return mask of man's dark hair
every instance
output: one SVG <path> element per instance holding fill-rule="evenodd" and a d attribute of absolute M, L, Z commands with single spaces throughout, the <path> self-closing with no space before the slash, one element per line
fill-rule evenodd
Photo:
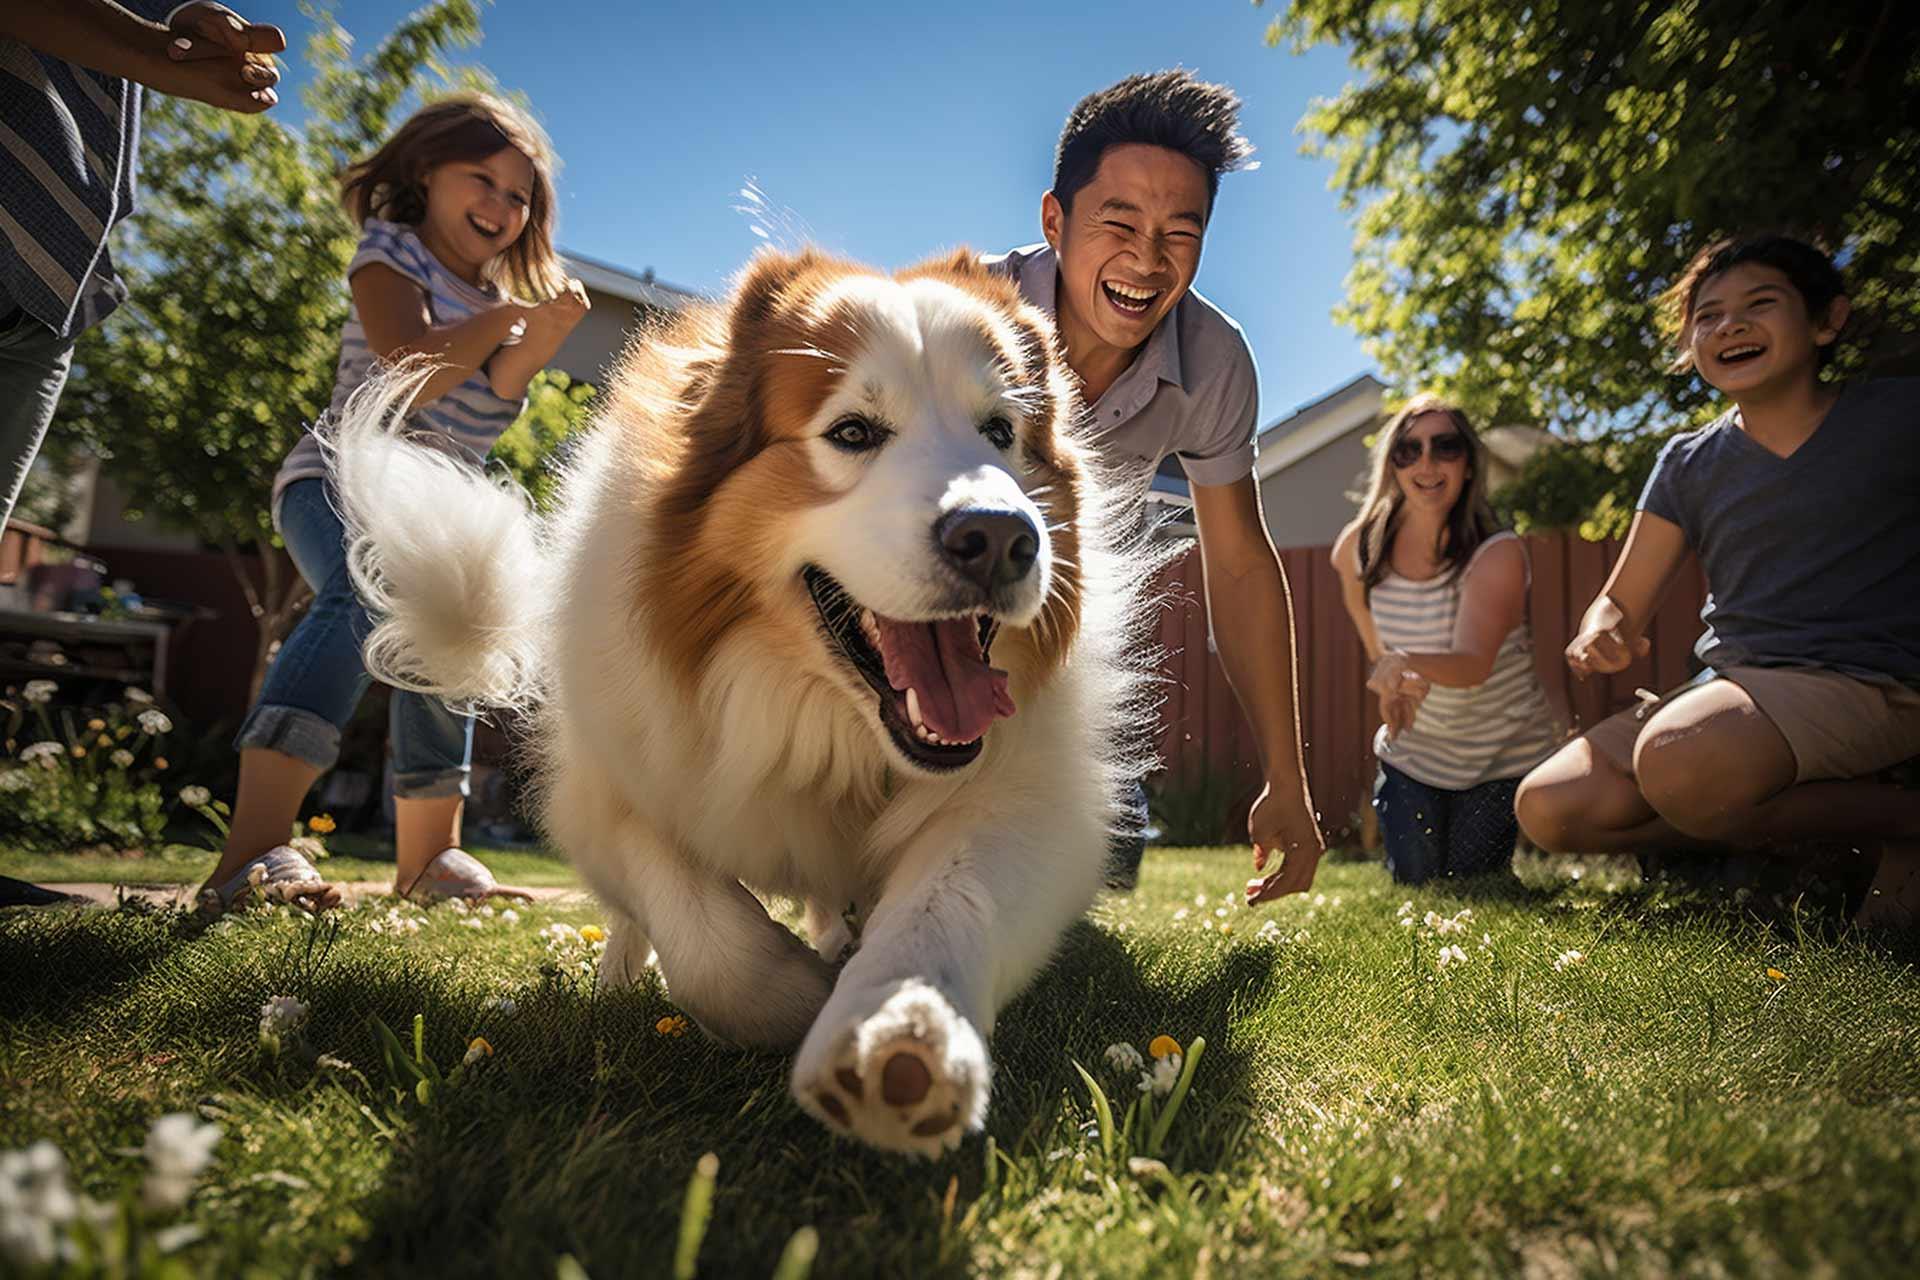
<path fill-rule="evenodd" d="M 1057 145 L 1052 191 L 1064 210 L 1071 212 L 1073 197 L 1094 177 L 1106 149 L 1117 145 L 1145 144 L 1174 150 L 1194 161 L 1206 175 L 1210 212 L 1221 174 L 1243 167 L 1254 151 L 1250 143 L 1238 132 L 1239 98 L 1229 87 L 1199 80 L 1184 69 L 1131 76 L 1082 99 L 1070 113 Z"/>
<path fill-rule="evenodd" d="M 1697 252 L 1660 300 L 1661 317 L 1679 353 L 1669 371 L 1684 372 L 1692 367 L 1689 337 L 1697 296 L 1708 281 L 1746 263 L 1764 265 L 1782 272 L 1799 295 L 1816 324 L 1823 319 L 1832 303 L 1847 292 L 1844 277 L 1829 255 L 1815 244 L 1786 232 L 1771 230 L 1737 235 L 1712 242 Z M 1823 368 L 1836 354 L 1833 343 L 1819 349 L 1818 362 Z"/>

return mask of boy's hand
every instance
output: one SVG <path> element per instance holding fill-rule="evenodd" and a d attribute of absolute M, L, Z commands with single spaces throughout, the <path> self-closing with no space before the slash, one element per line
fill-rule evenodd
<path fill-rule="evenodd" d="M 274 106 L 279 99 L 274 87 L 280 77 L 272 56 L 286 49 L 285 35 L 276 25 L 247 23 L 226 6 L 203 1 L 186 5 L 173 15 L 166 55 L 168 64 L 142 81 L 162 92 L 238 112 L 256 113 Z"/>
<path fill-rule="evenodd" d="M 1582 678 L 1595 674 L 1612 674 L 1623 670 L 1637 658 L 1646 656 L 1650 649 L 1650 641 L 1644 636 L 1628 638 L 1618 626 L 1588 628 L 1575 637 L 1564 652 L 1571 671 Z"/>
<path fill-rule="evenodd" d="M 1276 853 L 1281 861 L 1264 879 L 1249 880 L 1245 886 L 1248 906 L 1309 889 L 1325 851 L 1325 842 L 1302 782 L 1269 781 L 1253 805 L 1248 818 L 1256 872 L 1265 869 Z"/>

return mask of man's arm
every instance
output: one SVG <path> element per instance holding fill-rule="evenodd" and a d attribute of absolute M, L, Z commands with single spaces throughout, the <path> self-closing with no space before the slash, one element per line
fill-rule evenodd
<path fill-rule="evenodd" d="M 1283 863 L 1268 879 L 1249 884 L 1249 901 L 1267 900 L 1309 888 L 1324 849 L 1304 769 L 1297 714 L 1292 612 L 1285 574 L 1263 522 L 1256 483 L 1251 475 L 1228 485 L 1191 485 L 1212 630 L 1225 672 L 1254 730 L 1266 785 L 1248 818 L 1257 871 L 1276 853 Z"/>
<path fill-rule="evenodd" d="M 241 112 L 260 112 L 275 104 L 278 73 L 270 57 L 285 48 L 285 37 L 276 26 L 246 23 L 223 6 L 204 2 L 169 7 L 169 25 L 148 21 L 106 0 L 62 0 L 58 3 L 0 5 L 0 37 L 12 38 L 36 50 L 89 69 L 144 84 L 158 91 Z M 149 4 L 142 7 L 158 13 L 160 7 Z"/>

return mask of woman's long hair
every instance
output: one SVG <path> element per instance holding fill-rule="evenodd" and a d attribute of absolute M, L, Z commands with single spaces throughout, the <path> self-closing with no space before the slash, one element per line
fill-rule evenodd
<path fill-rule="evenodd" d="M 1405 498 L 1390 456 L 1405 434 L 1412 421 L 1423 414 L 1440 413 L 1447 416 L 1466 444 L 1468 471 L 1465 485 L 1446 518 L 1438 550 L 1447 578 L 1458 577 L 1480 544 L 1501 528 L 1487 500 L 1485 449 L 1468 417 L 1459 407 L 1435 395 L 1423 392 L 1407 402 L 1378 433 L 1372 453 L 1370 486 L 1360 508 L 1358 549 L 1363 586 L 1369 593 L 1388 572 L 1391 548 L 1403 522 Z"/>
<path fill-rule="evenodd" d="M 370 218 L 415 225 L 426 217 L 426 177 L 431 170 L 447 163 L 482 161 L 509 146 L 528 157 L 534 172 L 526 225 L 516 241 L 489 263 L 489 280 L 523 301 L 542 301 L 563 290 L 566 277 L 553 242 L 556 205 L 553 174 L 558 162 L 543 130 L 520 108 L 486 93 L 460 92 L 439 99 L 415 112 L 374 154 L 344 171 L 340 180 L 343 205 L 358 226 Z"/>

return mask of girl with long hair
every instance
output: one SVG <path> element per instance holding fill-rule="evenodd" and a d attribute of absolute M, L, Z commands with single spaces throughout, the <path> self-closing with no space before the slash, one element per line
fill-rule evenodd
<path fill-rule="evenodd" d="M 1553 750 L 1558 734 L 1535 669 L 1527 610 L 1530 572 L 1523 542 L 1500 525 L 1487 502 L 1485 448 L 1464 412 L 1434 395 L 1417 395 L 1379 432 L 1372 455 L 1370 487 L 1358 515 L 1336 541 L 1332 556 L 1346 606 L 1373 666 L 1368 684 L 1381 698 L 1383 724 L 1373 744 L 1380 767 L 1373 802 L 1383 830 L 1389 871 L 1402 883 L 1499 871 L 1508 867 L 1518 835 L 1512 802 L 1521 777 Z"/>

